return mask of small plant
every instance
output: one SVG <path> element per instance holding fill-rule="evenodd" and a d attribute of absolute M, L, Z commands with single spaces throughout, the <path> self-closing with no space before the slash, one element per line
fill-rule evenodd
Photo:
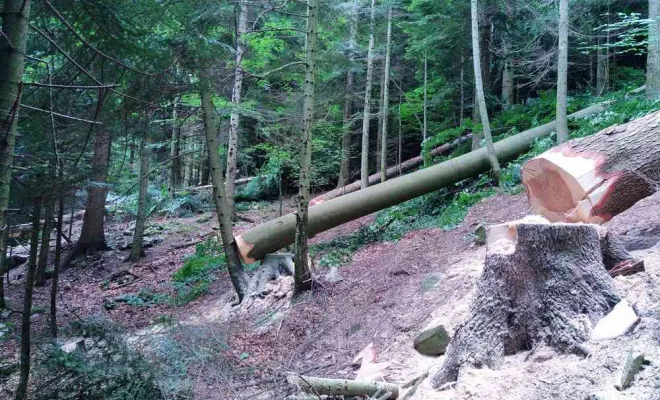
<path fill-rule="evenodd" d="M 226 265 L 226 261 L 224 253 L 219 250 L 222 248 L 218 239 L 214 237 L 204 242 L 197 244 L 195 254 L 185 259 L 183 266 L 172 274 L 172 284 L 176 293 L 173 300 L 174 304 L 178 306 L 184 305 L 195 299 L 203 294 L 207 291 L 210 284 L 215 278 L 214 273 L 225 269 Z"/>

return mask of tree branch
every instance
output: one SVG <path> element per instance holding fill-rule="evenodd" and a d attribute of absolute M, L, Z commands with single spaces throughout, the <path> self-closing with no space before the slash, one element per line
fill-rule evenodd
<path fill-rule="evenodd" d="M 58 117 L 64 118 L 86 123 L 93 124 L 102 125 L 102 123 L 97 121 L 93 121 L 75 117 L 68 115 L 50 111 L 49 110 L 45 110 L 38 108 L 23 104 L 20 104 L 20 107 L 32 110 L 46 113 L 51 114 Z"/>
<path fill-rule="evenodd" d="M 290 67 L 298 65 L 303 65 L 306 63 L 303 61 L 297 61 L 289 63 L 288 63 L 272 70 L 266 72 L 262 74 L 255 74 L 248 72 L 250 71 L 243 70 L 244 73 L 252 77 L 259 79 L 263 79 L 267 76 L 273 73 L 275 73 L 287 68 Z"/>

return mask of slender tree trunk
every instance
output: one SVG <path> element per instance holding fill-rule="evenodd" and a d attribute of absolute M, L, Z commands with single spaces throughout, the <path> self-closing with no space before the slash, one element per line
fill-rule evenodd
<path fill-rule="evenodd" d="M 504 35 L 502 41 L 502 47 L 504 54 L 504 63 L 502 77 L 502 100 L 506 108 L 512 106 L 515 102 L 515 90 L 514 86 L 515 78 L 513 64 L 510 58 L 509 49 L 510 42 L 509 33 L 511 26 L 514 22 L 514 17 L 513 13 L 514 9 L 511 0 L 507 0 L 505 5 L 506 9 L 506 25 Z"/>
<path fill-rule="evenodd" d="M 424 68 L 423 75 L 424 73 L 423 84 L 423 132 L 422 130 L 423 141 L 426 141 L 427 137 L 427 120 L 428 98 L 428 88 L 427 90 L 428 82 L 428 59 L 425 54 L 424 61 Z"/>
<path fill-rule="evenodd" d="M 41 286 L 45 283 L 46 277 L 46 272 L 50 247 L 50 242 L 52 227 L 53 216 L 55 209 L 56 197 L 46 198 L 46 201 L 44 215 L 44 222 L 41 237 L 41 243 L 36 272 L 35 277 L 35 283 L 37 286 Z"/>
<path fill-rule="evenodd" d="M 150 119 L 148 115 L 146 119 L 147 122 L 145 131 L 140 144 L 140 170 L 139 175 L 140 181 L 138 199 L 138 206 L 133 241 L 131 249 L 130 260 L 137 263 L 144 254 L 143 247 L 144 230 L 146 223 L 146 213 L 149 175 L 150 139 Z"/>
<path fill-rule="evenodd" d="M 308 219 L 310 188 L 310 172 L 312 145 L 312 132 L 314 121 L 314 97 L 315 93 L 317 38 L 318 9 L 319 5 L 318 0 L 307 0 L 307 28 L 305 50 L 306 48 L 306 66 L 305 71 L 306 75 L 304 91 L 303 114 L 303 124 L 301 146 L 299 185 L 299 202 L 296 217 L 295 248 L 295 256 L 294 293 L 298 294 L 311 289 L 313 285 L 313 276 L 309 266 L 308 253 Z M 371 53 L 373 50 L 373 18 L 370 43 Z M 372 0 L 372 19 L 373 17 L 373 7 L 376 0 Z"/>
<path fill-rule="evenodd" d="M 464 57 L 465 56 L 461 55 L 461 59 L 460 82 L 459 81 L 460 89 L 460 97 L 459 118 L 459 126 L 462 126 L 464 124 L 465 104 L 464 80 Z"/>
<path fill-rule="evenodd" d="M 378 107 L 378 118 L 376 147 L 375 160 L 375 171 L 377 172 L 380 170 L 381 158 L 382 151 L 381 150 L 383 118 L 384 116 L 383 109 L 384 100 L 383 96 L 384 94 L 385 76 L 385 69 L 383 63 L 383 67 L 381 71 L 380 82 L 379 100 Z"/>
<path fill-rule="evenodd" d="M 471 0 L 472 28 L 472 34 L 473 54 L 475 82 L 477 98 L 481 120 L 483 127 L 483 132 L 486 143 L 487 151 L 493 174 L 496 180 L 499 181 L 500 169 L 499 163 L 496 154 L 491 132 L 485 97 L 480 60 L 479 34 L 478 17 L 478 7 L 477 0 Z"/>
<path fill-rule="evenodd" d="M 15 398 L 17 400 L 22 400 L 27 398 L 27 389 L 30 370 L 31 319 L 32 301 L 38 250 L 42 201 L 41 197 L 36 197 L 34 201 L 32 229 L 32 232 L 27 273 L 25 280 L 25 293 L 23 303 L 23 311 L 21 327 L 20 371 L 20 376 Z"/>
<path fill-rule="evenodd" d="M 236 169 L 238 146 L 238 133 L 240 114 L 237 112 L 241 102 L 241 94 L 244 75 L 241 63 L 245 52 L 246 46 L 242 37 L 247 31 L 248 8 L 245 0 L 239 0 L 238 5 L 238 21 L 236 35 L 236 54 L 234 74 L 234 83 L 232 91 L 232 104 L 234 108 L 231 114 L 230 118 L 228 142 L 226 179 L 227 201 L 230 209 L 234 213 L 234 200 Z"/>
<path fill-rule="evenodd" d="M 402 116 L 401 112 L 402 98 L 402 94 L 400 90 L 399 94 L 398 113 L 398 148 L 397 157 L 398 175 L 401 176 L 402 174 L 401 166 L 402 162 Z"/>
<path fill-rule="evenodd" d="M 352 7 L 349 18 L 350 18 L 349 36 L 347 49 L 349 64 L 346 74 L 345 102 L 343 120 L 344 122 L 342 140 L 342 157 L 340 167 L 340 172 L 338 182 L 338 187 L 342 187 L 348 182 L 350 174 L 350 166 L 353 126 L 352 116 L 353 114 L 354 92 L 355 73 L 354 69 L 356 49 L 356 41 L 358 24 L 359 6 L 358 0 L 353 0 Z"/>
<path fill-rule="evenodd" d="M 62 248 L 62 231 L 64 211 L 64 198 L 61 191 L 58 197 L 58 211 L 56 227 L 56 243 L 54 261 L 54 267 L 50 298 L 50 326 L 51 336 L 53 340 L 56 340 L 58 335 L 57 318 L 57 298 L 59 279 L 59 270 Z M 62 164 L 60 167 L 60 183 L 62 180 Z"/>
<path fill-rule="evenodd" d="M 181 166 L 180 153 L 180 147 L 181 127 L 178 122 L 178 107 L 180 103 L 180 97 L 177 96 L 174 103 L 174 107 L 172 113 L 172 117 L 173 121 L 172 126 L 172 139 L 170 147 L 170 163 L 169 185 L 170 197 L 174 197 L 175 191 L 180 185 Z"/>
<path fill-rule="evenodd" d="M 381 182 L 384 182 L 387 178 L 386 174 L 387 166 L 387 152 L 388 132 L 389 110 L 389 84 L 390 74 L 391 52 L 392 30 L 392 8 L 391 5 L 388 9 L 387 35 L 384 79 L 383 90 L 382 118 L 381 147 L 380 166 Z"/>
<path fill-rule="evenodd" d="M 0 227 L 6 227 L 6 211 L 9 205 L 9 192 L 12 174 L 13 156 L 16 137 L 16 128 L 22 87 L 21 83 L 24 69 L 24 57 L 28 33 L 27 35 L 31 0 L 5 0 L 2 9 L 2 24 L 0 38 L 0 133 L 2 140 L 0 140 Z M 5 256 L 0 258 L 0 308 L 5 308 L 4 291 L 4 273 L 6 269 Z M 3 234 L 0 234 L 0 253 L 6 254 L 6 235 L 3 228 Z"/>
<path fill-rule="evenodd" d="M 365 96 L 363 116 L 362 139 L 361 170 L 361 183 L 363 188 L 368 187 L 369 167 L 368 161 L 369 159 L 369 132 L 371 116 L 371 100 L 373 80 L 374 46 L 375 38 L 374 39 L 375 21 L 375 10 L 376 0 L 371 0 L 370 23 L 370 30 L 368 50 L 367 61 L 367 69 L 365 89 Z"/>
<path fill-rule="evenodd" d="M 568 70 L 568 32 L 569 26 L 568 11 L 568 0 L 560 0 L 559 33 L 558 67 L 557 86 L 557 105 L 556 109 L 557 129 L 557 142 L 562 143 L 568 140 L 567 110 Z"/>
<path fill-rule="evenodd" d="M 481 118 L 479 110 L 479 103 L 476 88 L 476 83 L 475 85 L 475 89 L 473 92 L 473 103 L 472 118 L 472 122 L 476 125 L 481 122 Z M 481 143 L 484 137 L 483 133 L 476 130 L 474 130 L 472 140 L 472 148 L 471 146 L 472 151 L 479 149 L 481 147 Z"/>
<path fill-rule="evenodd" d="M 660 95 L 660 24 L 658 20 L 660 16 L 660 0 L 649 0 L 648 9 L 649 7 L 649 23 L 647 64 L 646 87 L 647 98 L 650 100 L 656 100 Z"/>
<path fill-rule="evenodd" d="M 229 275 L 237 295 L 237 304 L 241 303 L 247 291 L 248 283 L 247 276 L 243 269 L 233 238 L 232 225 L 232 211 L 229 207 L 227 200 L 227 194 L 224 179 L 224 174 L 219 155 L 220 143 L 218 137 L 218 128 L 210 90 L 209 82 L 202 81 L 200 87 L 202 106 L 202 116 L 204 123 L 205 136 L 214 198 L 223 246 L 227 262 Z"/>
<path fill-rule="evenodd" d="M 183 164 L 183 189 L 191 187 L 191 182 L 192 150 L 192 137 L 190 137 L 188 131 L 182 125 L 182 147 L 185 153 L 182 158 Z"/>

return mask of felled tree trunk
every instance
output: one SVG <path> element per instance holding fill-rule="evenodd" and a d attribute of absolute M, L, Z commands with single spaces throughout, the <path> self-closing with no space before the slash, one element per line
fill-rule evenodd
<path fill-rule="evenodd" d="M 656 112 L 624 124 L 608 128 L 590 137 L 574 140 L 550 150 L 527 162 L 523 167 L 522 180 L 525 186 L 530 204 L 534 210 L 552 221 L 603 223 L 629 208 L 638 201 L 654 193 L 660 178 L 660 112 Z"/>
<path fill-rule="evenodd" d="M 390 393 L 389 399 L 396 399 L 399 395 L 399 386 L 395 384 L 363 380 L 333 379 L 294 375 L 290 375 L 286 378 L 290 383 L 299 387 L 302 391 L 319 395 L 352 396 L 372 396 L 377 393 L 382 394 L 386 391 Z"/>
<path fill-rule="evenodd" d="M 560 352 L 579 352 L 581 343 L 590 337 L 589 323 L 595 323 L 610 311 L 618 300 L 613 289 L 612 280 L 605 269 L 598 226 L 589 224 L 551 224 L 524 220 L 490 227 L 488 234 L 488 246 L 484 270 L 473 301 L 468 319 L 459 326 L 448 348 L 444 365 L 432 381 L 435 388 L 458 379 L 460 368 L 466 365 L 497 368 L 503 356 L 530 349 L 542 343 Z"/>
<path fill-rule="evenodd" d="M 357 191 L 361 189 L 360 180 L 347 185 L 330 191 L 318 196 L 311 200 L 310 205 L 314 205 L 326 201 Z M 386 174 L 387 180 L 398 176 L 422 165 L 425 162 L 423 156 L 417 156 L 390 168 L 386 169 Z M 455 149 L 460 145 L 470 140 L 473 134 L 467 134 L 461 137 L 437 147 L 430 152 L 431 157 L 435 157 L 446 154 Z M 369 187 L 381 182 L 381 173 L 376 173 L 369 176 Z"/>

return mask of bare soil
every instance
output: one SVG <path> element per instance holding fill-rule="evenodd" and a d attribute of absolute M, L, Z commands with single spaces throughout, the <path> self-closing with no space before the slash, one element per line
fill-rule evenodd
<path fill-rule="evenodd" d="M 291 279 L 283 279 L 272 284 L 272 294 L 264 299 L 251 299 L 237 309 L 229 305 L 233 293 L 228 277 L 221 273 L 205 295 L 182 307 L 159 305 L 139 308 L 122 303 L 110 311 L 103 307 L 104 300 L 146 289 L 153 291 L 171 291 L 171 276 L 182 264 L 182 258 L 194 252 L 194 246 L 182 247 L 213 231 L 215 219 L 200 223 L 199 216 L 183 219 L 153 220 L 150 224 L 163 226 L 163 242 L 147 250 L 147 257 L 135 264 L 122 262 L 128 251 L 111 250 L 82 260 L 62 275 L 59 322 L 63 326 L 77 318 L 95 314 L 104 315 L 134 333 L 150 332 L 157 318 L 166 315 L 181 323 L 172 336 L 183 344 L 209 346 L 212 338 L 226 342 L 223 364 L 201 363 L 191 368 L 197 399 L 281 399 L 293 391 L 284 381 L 284 374 L 290 371 L 326 377 L 355 377 L 355 370 L 350 364 L 354 356 L 370 342 L 377 349 L 379 361 L 391 362 L 387 379 L 394 382 L 404 382 L 427 370 L 432 374 L 442 364 L 442 358 L 423 357 L 412 348 L 413 338 L 423 328 L 442 322 L 452 333 L 468 310 L 473 292 L 483 266 L 485 248 L 474 245 L 472 234 L 476 225 L 499 223 L 521 218 L 530 213 L 525 194 L 493 196 L 473 206 L 462 224 L 451 231 L 431 229 L 410 232 L 396 243 L 377 243 L 359 250 L 349 264 L 338 268 L 343 281 L 333 284 L 325 283 L 313 293 L 291 300 Z M 642 320 L 629 335 L 611 341 L 587 344 L 592 354 L 586 358 L 555 354 L 542 349 L 507 357 L 500 370 L 467 370 L 453 388 L 439 392 L 431 389 L 426 379 L 413 399 L 585 399 L 596 392 L 613 390 L 613 383 L 629 349 L 641 350 L 652 361 L 628 391 L 612 393 L 610 398 L 635 399 L 659 399 L 660 331 L 660 246 L 636 254 L 646 260 L 646 272 L 629 277 L 619 277 L 614 280 L 618 293 L 636 307 Z M 631 229 L 646 231 L 660 226 L 660 194 L 644 200 L 607 224 L 615 232 L 624 233 Z M 318 243 L 348 234 L 373 221 L 373 214 L 318 235 L 311 242 Z M 139 277 L 133 284 L 105 291 L 101 285 L 106 278 L 124 268 Z M 9 295 L 13 307 L 17 308 L 21 300 L 23 267 L 12 271 Z M 277 216 L 277 203 L 270 206 L 248 210 L 244 215 L 259 223 Z M 8 360 L 16 359 L 16 341 L 4 341 L 0 354 Z M 34 304 L 47 309 L 50 288 L 37 288 Z M 35 337 L 47 338 L 46 315 L 35 318 Z M 109 223 L 111 235 L 123 235 L 125 224 Z M 239 221 L 235 231 L 240 232 L 255 224 Z M 285 213 L 293 209 L 293 202 L 288 200 Z M 8 319 L 16 322 L 19 316 L 15 312 Z M 81 225 L 79 221 L 74 224 L 74 235 Z"/>

